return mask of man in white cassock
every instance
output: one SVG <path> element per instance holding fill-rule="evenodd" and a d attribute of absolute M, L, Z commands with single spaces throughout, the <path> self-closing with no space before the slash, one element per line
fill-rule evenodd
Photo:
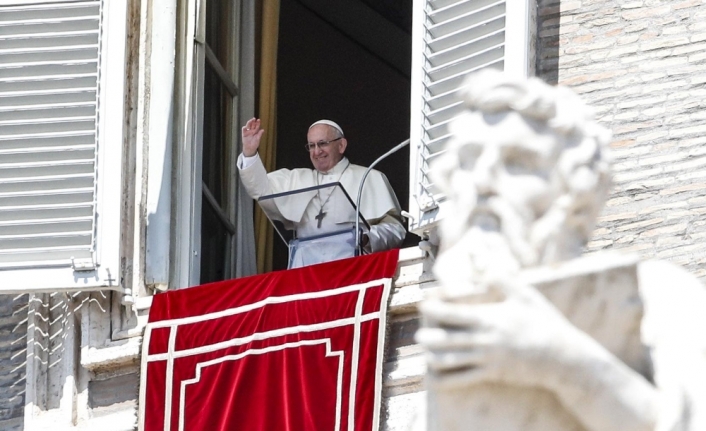
<path fill-rule="evenodd" d="M 272 194 L 297 190 L 325 184 L 340 182 L 353 201 L 357 201 L 359 185 L 367 168 L 350 163 L 344 155 L 347 142 L 341 127 L 331 120 L 319 120 L 309 127 L 306 146 L 314 168 L 281 169 L 268 174 L 257 152 L 263 132 L 259 119 L 251 118 L 242 129 L 243 150 L 237 162 L 243 185 L 250 196 L 255 199 Z M 341 259 L 354 256 L 354 228 L 356 220 L 356 211 L 339 187 L 330 187 L 258 202 L 269 218 L 283 222 L 286 228 L 295 230 L 298 239 L 325 236 L 311 241 L 301 241 L 290 259 L 292 268 Z M 405 229 L 401 222 L 401 210 L 397 199 L 385 175 L 373 169 L 366 179 L 359 210 L 372 227 L 361 235 L 361 243 L 365 251 L 374 252 L 400 247 L 405 235 Z M 338 231 L 342 234 L 328 236 Z"/>

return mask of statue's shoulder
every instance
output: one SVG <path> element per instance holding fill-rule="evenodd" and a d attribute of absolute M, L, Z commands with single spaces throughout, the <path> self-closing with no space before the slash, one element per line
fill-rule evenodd
<path fill-rule="evenodd" d="M 639 284 L 641 296 L 645 305 L 645 320 L 643 324 L 643 334 L 646 344 L 653 346 L 658 346 L 664 343 L 671 345 L 681 340 L 691 345 L 689 348 L 706 349 L 706 290 L 705 286 L 698 278 L 684 268 L 669 262 L 660 260 L 647 260 L 639 264 L 638 269 Z"/>
<path fill-rule="evenodd" d="M 644 343 L 650 348 L 653 364 L 655 384 L 663 391 L 672 396 L 671 403 L 680 408 L 673 408 L 674 418 L 668 418 L 665 422 L 681 423 L 684 427 L 678 429 L 697 430 L 706 429 L 706 311 L 706 289 L 703 284 L 696 276 L 680 266 L 666 261 L 648 260 L 640 263 L 638 272 L 640 283 L 640 289 L 645 305 L 645 313 L 641 328 Z"/>
<path fill-rule="evenodd" d="M 687 290 L 695 293 L 699 292 L 706 293 L 703 283 L 694 275 L 682 267 L 673 263 L 662 260 L 646 260 L 639 263 L 638 268 L 638 273 L 640 280 L 641 287 L 650 288 L 656 288 L 660 290 L 675 290 L 682 291 Z"/>

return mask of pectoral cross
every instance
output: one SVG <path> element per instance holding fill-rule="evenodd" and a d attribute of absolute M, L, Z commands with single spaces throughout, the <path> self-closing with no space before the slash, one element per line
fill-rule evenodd
<path fill-rule="evenodd" d="M 317 228 L 321 228 L 322 222 L 327 213 L 325 212 L 323 212 L 323 208 L 321 208 L 317 216 L 315 216 L 315 218 L 318 222 L 317 224 Z"/>

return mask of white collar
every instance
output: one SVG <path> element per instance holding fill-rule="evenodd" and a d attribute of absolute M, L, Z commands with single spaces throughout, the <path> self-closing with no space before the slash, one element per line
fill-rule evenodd
<path fill-rule="evenodd" d="M 317 173 L 323 175 L 329 175 L 342 174 L 345 169 L 347 168 L 350 163 L 346 157 L 343 157 L 333 168 L 328 171 L 324 172 L 320 171 L 317 170 Z"/>

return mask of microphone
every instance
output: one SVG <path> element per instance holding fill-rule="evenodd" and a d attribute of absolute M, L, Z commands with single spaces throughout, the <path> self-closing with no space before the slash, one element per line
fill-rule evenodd
<path fill-rule="evenodd" d="M 355 228 L 355 242 L 357 251 L 356 255 L 362 255 L 362 249 L 360 245 L 360 219 L 362 216 L 360 209 L 360 205 L 364 184 L 370 171 L 381 161 L 410 143 L 410 139 L 407 139 L 396 146 L 375 160 L 366 170 L 360 183 L 356 203 L 356 210 L 357 214 Z"/>

